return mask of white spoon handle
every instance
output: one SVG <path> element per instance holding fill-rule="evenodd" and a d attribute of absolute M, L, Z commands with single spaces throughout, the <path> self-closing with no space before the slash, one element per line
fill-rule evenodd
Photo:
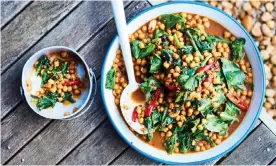
<path fill-rule="evenodd" d="M 136 82 L 134 72 L 132 59 L 130 45 L 128 35 L 128 29 L 127 29 L 125 16 L 123 2 L 122 0 L 112 0 L 111 3 L 112 3 L 112 7 L 115 20 L 120 44 L 124 59 L 124 62 L 126 67 L 129 83 L 129 84 L 132 82 Z"/>

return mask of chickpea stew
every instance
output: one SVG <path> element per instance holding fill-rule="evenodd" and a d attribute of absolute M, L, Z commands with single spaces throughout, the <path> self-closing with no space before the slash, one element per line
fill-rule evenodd
<path fill-rule="evenodd" d="M 141 83 L 140 88 L 143 93 L 146 97 L 146 104 L 137 106 L 133 111 L 132 120 L 143 124 L 148 133 L 144 135 L 135 134 L 142 139 L 155 147 L 166 150 L 168 154 L 175 153 L 183 153 L 204 151 L 218 145 L 228 137 L 239 125 L 248 110 L 253 92 L 253 75 L 251 66 L 245 55 L 243 48 L 246 41 L 242 38 L 237 38 L 218 23 L 203 16 L 186 13 L 178 13 L 174 14 L 165 14 L 158 17 L 145 24 L 139 29 L 129 36 L 133 59 L 136 80 Z M 112 67 L 107 74 L 106 88 L 113 90 L 116 105 L 119 109 L 121 93 L 128 83 L 126 72 L 121 50 L 119 48 L 116 53 L 117 54 Z"/>
<path fill-rule="evenodd" d="M 78 68 L 79 60 L 75 57 L 69 52 L 65 51 L 59 52 L 54 52 L 46 54 L 40 57 L 35 63 L 33 67 L 32 72 L 26 82 L 27 87 L 27 91 L 31 94 L 31 102 L 35 104 L 38 110 L 42 110 L 54 107 L 58 101 L 64 105 L 68 105 L 76 102 L 81 95 L 82 91 L 86 89 L 86 86 L 84 82 L 86 78 L 86 73 L 78 74 Z M 71 114 L 65 111 L 64 116 L 68 116 Z M 78 108 L 74 108 L 72 112 L 78 111 Z"/>

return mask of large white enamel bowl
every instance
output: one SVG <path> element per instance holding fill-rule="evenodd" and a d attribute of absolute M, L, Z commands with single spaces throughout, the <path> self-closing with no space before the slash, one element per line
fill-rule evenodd
<path fill-rule="evenodd" d="M 157 161 L 169 164 L 198 164 L 208 162 L 223 156 L 228 152 L 234 149 L 248 134 L 253 127 L 259 116 L 262 106 L 265 88 L 265 84 L 263 64 L 258 50 L 252 38 L 244 28 L 233 18 L 224 12 L 218 9 L 204 3 L 190 2 L 169 2 L 146 9 L 132 19 L 128 24 L 129 34 L 132 33 L 148 21 L 162 14 L 182 12 L 192 13 L 206 16 L 219 23 L 225 27 L 236 36 L 246 38 L 245 50 L 252 65 L 254 77 L 254 90 L 251 104 L 248 112 L 244 119 L 240 125 L 231 136 L 219 145 L 203 152 L 184 154 L 175 154 L 169 155 L 164 151 L 155 148 L 145 143 L 134 135 L 129 129 L 127 125 L 124 121 L 114 103 L 114 98 L 111 90 L 105 89 L 106 75 L 111 66 L 116 55 L 115 53 L 119 46 L 118 37 L 116 36 L 112 42 L 107 52 L 103 65 L 101 75 L 101 91 L 103 100 L 108 116 L 114 127 L 122 138 L 132 147 L 139 152 L 148 157 Z"/>

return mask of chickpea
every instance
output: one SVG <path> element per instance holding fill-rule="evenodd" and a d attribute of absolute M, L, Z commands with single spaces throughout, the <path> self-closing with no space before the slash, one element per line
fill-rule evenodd
<path fill-rule="evenodd" d="M 186 108 L 189 108 L 191 106 L 191 102 L 189 101 L 187 101 L 185 105 Z"/>
<path fill-rule="evenodd" d="M 215 142 L 218 146 L 221 142 L 221 139 L 215 139 Z"/>
<path fill-rule="evenodd" d="M 71 114 L 69 112 L 65 112 L 64 115 L 65 116 L 69 116 Z"/>
<path fill-rule="evenodd" d="M 177 122 L 177 124 L 180 128 L 183 124 L 183 122 L 179 122 L 181 121 Z M 180 115 L 179 118 L 180 120 Z"/>
<path fill-rule="evenodd" d="M 198 146 L 196 146 L 195 151 L 198 152 L 200 151 L 200 147 Z"/>
<path fill-rule="evenodd" d="M 145 34 L 147 31 L 147 26 L 143 26 L 142 29 L 142 30 Z"/>
<path fill-rule="evenodd" d="M 160 24 L 159 26 L 161 30 L 165 30 L 165 25 L 164 24 Z"/>
<path fill-rule="evenodd" d="M 80 95 L 81 93 L 82 92 L 78 89 L 76 89 L 73 91 L 74 95 Z"/>
<path fill-rule="evenodd" d="M 144 120 L 144 118 L 139 118 L 138 120 L 140 124 L 143 124 Z"/>
<path fill-rule="evenodd" d="M 54 87 L 50 88 L 50 91 L 53 93 L 55 93 L 57 90 L 56 86 L 52 86 Z"/>
<path fill-rule="evenodd" d="M 175 60 L 179 58 L 179 55 L 175 53 L 174 52 L 173 57 Z"/>
<path fill-rule="evenodd" d="M 36 91 L 35 94 L 36 96 L 40 96 L 40 91 Z"/>
<path fill-rule="evenodd" d="M 59 102 L 62 102 L 63 100 L 63 98 L 61 97 L 59 97 L 57 98 Z"/>
<path fill-rule="evenodd" d="M 143 59 L 141 63 L 142 66 L 146 65 L 147 62 L 146 59 Z"/>
<path fill-rule="evenodd" d="M 71 92 L 72 90 L 72 86 L 68 86 L 68 92 Z"/>
<path fill-rule="evenodd" d="M 143 42 L 140 42 L 139 44 L 139 48 L 143 49 L 145 47 Z"/>
<path fill-rule="evenodd" d="M 161 132 L 161 137 L 165 137 L 165 133 L 163 132 Z"/>
<path fill-rule="evenodd" d="M 31 86 L 32 84 L 31 80 L 30 79 L 26 80 L 26 82 L 27 86 Z"/>
<path fill-rule="evenodd" d="M 145 34 L 144 33 L 140 33 L 139 35 L 139 39 L 142 40 L 145 38 Z"/>
<path fill-rule="evenodd" d="M 58 89 L 62 89 L 63 87 L 63 86 L 60 82 L 57 87 Z"/>
<path fill-rule="evenodd" d="M 64 51 L 62 52 L 61 53 L 61 57 L 64 58 L 68 57 L 68 52 Z"/>
<path fill-rule="evenodd" d="M 171 36 L 168 36 L 168 39 L 171 43 L 173 40 L 173 36 L 169 35 Z"/>
<path fill-rule="evenodd" d="M 203 145 L 200 150 L 203 151 L 207 150 L 206 149 Z"/>
<path fill-rule="evenodd" d="M 195 57 L 194 60 L 197 64 L 198 63 L 200 62 L 200 58 L 199 57 Z"/>
<path fill-rule="evenodd" d="M 177 147 L 175 147 L 174 151 L 175 153 L 179 153 L 179 148 Z"/>
<path fill-rule="evenodd" d="M 54 66 L 57 67 L 59 66 L 59 61 L 54 61 Z"/>
<path fill-rule="evenodd" d="M 197 127 L 199 130 L 203 130 L 203 126 L 202 125 L 198 125 Z"/>
<path fill-rule="evenodd" d="M 166 60 L 163 64 L 163 65 L 166 69 L 169 68 L 169 64 Z"/>
<path fill-rule="evenodd" d="M 49 79 L 48 82 L 50 84 L 54 84 L 55 83 L 53 79 Z"/>
<path fill-rule="evenodd" d="M 61 94 L 63 92 L 61 91 L 63 90 L 59 89 L 57 90 L 58 94 Z"/>
<path fill-rule="evenodd" d="M 40 91 L 41 94 L 44 94 L 45 92 L 44 88 L 43 90 L 42 88 Z"/>
<path fill-rule="evenodd" d="M 216 135 L 214 135 L 216 134 L 212 135 L 211 139 L 213 140 L 217 139 Z"/>
<path fill-rule="evenodd" d="M 231 33 L 227 31 L 225 32 L 224 33 L 224 38 L 229 38 L 231 35 Z"/>
<path fill-rule="evenodd" d="M 169 129 L 172 129 L 173 127 L 172 123 L 171 125 L 170 123 L 168 126 Z"/>
<path fill-rule="evenodd" d="M 172 132 L 170 131 L 169 130 L 166 134 L 166 137 L 171 137 L 172 136 Z"/>

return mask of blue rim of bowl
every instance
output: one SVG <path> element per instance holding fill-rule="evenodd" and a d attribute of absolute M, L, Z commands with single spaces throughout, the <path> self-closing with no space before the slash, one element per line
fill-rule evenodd
<path fill-rule="evenodd" d="M 108 58 L 108 53 L 109 55 L 110 50 L 118 36 L 117 34 L 112 41 L 109 47 L 107 52 L 103 63 L 103 67 L 101 71 L 101 89 L 102 99 L 104 103 L 105 109 L 107 113 L 108 117 L 115 129 L 127 144 L 140 153 L 149 158 L 162 163 L 171 164 L 200 164 L 209 162 L 219 158 L 223 156 L 234 149 L 236 147 L 243 141 L 252 129 L 254 126 L 260 114 L 264 99 L 265 85 L 265 81 L 264 77 L 262 79 L 263 86 L 262 93 L 261 97 L 262 97 L 258 110 L 257 114 L 252 122 L 251 126 L 249 128 L 239 141 L 236 142 L 232 147 L 225 151 L 211 158 L 199 161 L 193 162 L 182 162 L 184 163 L 177 162 L 173 162 L 160 159 L 153 156 L 145 152 L 140 150 L 135 146 L 130 142 L 132 141 L 127 140 L 116 126 L 113 121 L 109 113 L 109 111 L 107 111 L 107 104 L 105 100 L 105 96 L 104 91 L 105 85 L 103 81 L 105 76 L 104 73 L 105 69 L 104 67 Z M 223 14 L 228 17 L 238 25 L 244 32 L 248 37 L 253 44 L 259 59 L 259 63 L 261 67 L 262 73 L 263 75 L 264 76 L 264 66 L 258 49 L 252 37 L 251 36 L 240 23 L 231 16 L 225 12 L 219 9 L 205 3 L 200 2 L 184 1 L 176 1 L 174 2 L 168 2 L 153 6 L 146 9 L 140 12 L 136 15 L 129 21 L 126 23 L 128 24 L 130 23 L 139 16 L 149 11 L 162 6 L 165 6 L 173 4 L 192 4 L 207 7 L 222 13 Z"/>

